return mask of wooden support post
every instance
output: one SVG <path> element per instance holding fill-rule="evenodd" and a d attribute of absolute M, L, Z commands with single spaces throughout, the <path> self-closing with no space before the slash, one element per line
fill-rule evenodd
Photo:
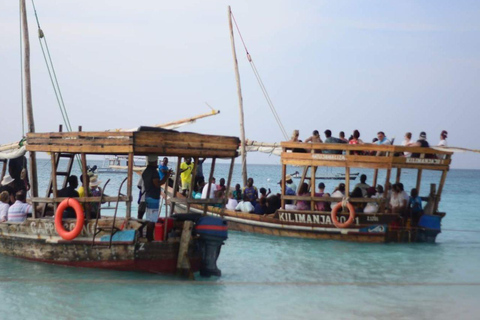
<path fill-rule="evenodd" d="M 231 184 L 231 181 L 233 173 L 235 160 L 234 156 L 231 160 L 227 182 L 226 188 L 226 192 L 224 195 L 224 197 L 221 210 L 221 215 L 224 212 L 226 203 L 228 200 L 229 193 L 232 192 L 230 188 Z"/>
<path fill-rule="evenodd" d="M 420 195 L 420 191 L 422 175 L 422 169 L 418 169 L 417 175 L 416 188 L 418 192 L 419 196 Z"/>
<path fill-rule="evenodd" d="M 193 221 L 184 221 L 184 223 L 180 241 L 177 263 L 177 274 L 189 275 L 187 276 L 191 277 L 194 275 L 191 271 L 191 267 L 188 255 L 188 251 L 192 233 L 193 225 Z"/>
<path fill-rule="evenodd" d="M 396 171 L 396 183 L 399 183 L 401 178 L 401 168 L 397 168 Z"/>
<path fill-rule="evenodd" d="M 346 196 L 349 196 L 350 194 L 350 169 L 351 168 L 347 167 L 345 169 L 345 192 Z"/>
<path fill-rule="evenodd" d="M 131 217 L 132 194 L 133 180 L 133 173 L 134 159 L 134 155 L 131 151 L 128 155 L 128 159 L 127 186 L 127 194 L 128 200 L 126 203 L 126 218 L 128 221 Z"/>
<path fill-rule="evenodd" d="M 282 194 L 281 201 L 281 208 L 284 209 L 285 209 L 285 200 L 283 196 L 287 195 L 286 194 L 286 183 L 285 179 L 286 175 L 286 166 L 284 163 L 282 166 L 282 172 L 281 189 L 281 196 Z"/>
<path fill-rule="evenodd" d="M 386 203 L 389 190 L 390 183 L 391 169 L 387 169 L 387 173 L 385 182 L 383 198 L 384 199 L 380 206 L 380 212 L 384 212 L 387 205 L 387 203 Z"/>
<path fill-rule="evenodd" d="M 434 209 L 434 213 L 438 211 L 438 206 L 441 198 L 442 190 L 443 192 L 443 187 L 445 183 L 448 170 L 444 170 L 442 173 L 442 174 L 438 190 L 436 197 Z"/>
<path fill-rule="evenodd" d="M 172 199 L 176 198 L 178 196 L 176 195 L 178 188 L 179 184 L 179 180 L 181 180 L 180 168 L 181 162 L 182 157 L 177 157 L 177 162 L 175 174 L 174 184 L 172 192 Z M 171 205 L 170 212 L 170 216 L 173 215 L 174 212 L 175 202 L 171 202 L 170 207 Z"/>
<path fill-rule="evenodd" d="M 373 187 L 377 188 L 376 187 L 378 178 L 378 169 L 376 169 L 374 170 L 373 183 Z"/>
<path fill-rule="evenodd" d="M 315 196 L 316 180 L 316 171 L 317 167 L 316 166 L 312 166 L 311 169 L 311 197 L 313 197 Z M 315 201 L 311 200 L 310 205 L 310 209 L 313 211 L 315 208 Z"/>
<path fill-rule="evenodd" d="M 210 199 L 211 183 L 212 178 L 213 178 L 215 166 L 216 158 L 213 158 L 212 161 L 211 169 L 210 171 L 207 188 L 207 192 L 206 199 Z M 207 211 L 207 204 L 204 204 L 204 208 L 203 213 L 205 215 Z"/>
<path fill-rule="evenodd" d="M 54 199 L 58 197 L 57 193 L 58 189 L 57 188 L 57 159 L 56 154 L 52 152 L 51 155 L 51 177 L 52 185 L 51 183 L 52 188 L 52 192 L 53 196 Z M 57 209 L 57 204 L 55 201 L 54 206 L 54 210 L 53 212 L 55 213 Z M 47 206 L 47 204 L 44 205 Z M 45 209 L 44 213 L 46 211 Z"/>
<path fill-rule="evenodd" d="M 86 155 L 85 153 L 81 153 L 81 160 L 82 166 L 81 170 L 82 170 L 83 179 L 82 183 L 84 188 L 84 197 L 88 197 L 89 195 L 89 180 L 87 170 L 87 164 Z M 91 219 L 90 204 L 85 202 L 84 204 L 84 208 L 85 216 L 87 220 Z"/>

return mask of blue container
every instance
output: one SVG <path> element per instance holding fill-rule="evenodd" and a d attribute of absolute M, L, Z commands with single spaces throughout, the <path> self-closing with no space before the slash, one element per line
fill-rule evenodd
<path fill-rule="evenodd" d="M 228 229 L 227 222 L 221 218 L 208 216 L 203 216 L 198 220 L 196 224 L 195 229 L 198 234 L 202 236 L 210 236 L 217 237 L 224 240 L 228 238 Z"/>

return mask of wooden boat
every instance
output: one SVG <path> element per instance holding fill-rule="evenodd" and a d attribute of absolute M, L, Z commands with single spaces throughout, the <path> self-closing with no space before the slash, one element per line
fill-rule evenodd
<path fill-rule="evenodd" d="M 234 230 L 287 237 L 341 240 L 363 242 L 407 242 L 422 241 L 433 242 L 440 231 L 440 221 L 446 214 L 437 210 L 451 160 L 452 151 L 427 148 L 375 145 L 313 144 L 281 142 L 283 151 L 281 157 L 283 182 L 284 182 L 288 166 L 305 166 L 304 177 L 308 171 L 315 173 L 319 167 L 328 167 L 345 168 L 346 195 L 351 190 L 349 177 L 351 168 L 373 169 L 374 175 L 372 184 L 376 186 L 379 171 L 383 170 L 387 173 L 384 185 L 401 181 L 402 169 L 413 169 L 417 171 L 416 189 L 420 192 L 422 173 L 429 171 L 441 171 L 441 176 L 438 187 L 432 183 L 428 196 L 422 198 L 426 205 L 419 223 L 416 227 L 401 214 L 392 212 L 388 205 L 387 191 L 382 198 L 347 198 L 315 197 L 315 188 L 311 188 L 311 195 L 304 196 L 281 195 L 281 208 L 271 215 L 260 215 L 232 211 L 221 208 L 208 207 L 207 212 L 212 215 L 222 217 L 229 222 L 229 229 Z M 377 213 L 350 212 L 339 209 L 338 217 L 330 211 L 315 211 L 315 202 L 340 202 L 345 201 L 344 205 L 373 202 L 378 204 L 379 209 Z M 291 210 L 286 207 L 287 201 L 306 201 L 310 203 L 310 210 Z M 420 153 L 420 158 L 410 158 L 398 156 L 404 152 Z M 309 149 L 311 153 L 297 153 L 292 151 L 300 147 Z M 321 153 L 330 150 L 342 150 L 345 154 L 329 154 Z M 366 151 L 378 155 L 355 155 L 359 151 Z M 191 206 L 190 211 L 203 211 L 200 206 Z M 315 186 L 315 181 L 303 179 L 299 183 L 307 182 Z M 392 172 L 396 172 L 395 180 L 391 182 Z"/>
<path fill-rule="evenodd" d="M 88 267 L 121 270 L 172 273 L 180 271 L 190 273 L 200 270 L 202 253 L 198 248 L 202 237 L 195 233 L 195 223 L 181 218 L 167 229 L 167 223 L 155 225 L 155 232 L 166 235 L 147 242 L 148 235 L 154 232 L 153 225 L 150 231 L 148 221 L 131 218 L 133 159 L 135 155 L 155 154 L 161 156 L 177 156 L 180 164 L 181 157 L 193 157 L 212 158 L 214 163 L 216 158 L 229 158 L 233 162 L 237 154 L 238 138 L 179 132 L 148 127 L 142 127 L 136 132 L 70 132 L 30 133 L 27 136 L 27 152 L 50 152 L 52 173 L 48 190 L 45 197 L 33 197 L 31 201 L 35 209 L 32 217 L 21 223 L 8 222 L 0 223 L 0 253 L 36 261 L 80 267 Z M 74 158 L 77 154 L 81 157 L 83 177 L 87 177 L 87 155 L 102 155 L 111 154 L 128 156 L 129 161 L 126 182 L 126 195 L 121 194 L 121 185 L 117 196 L 85 197 L 76 199 L 87 208 L 92 204 L 100 204 L 106 201 L 116 203 L 115 213 L 112 217 L 90 218 L 90 211 L 85 208 L 86 214 L 84 225 L 78 236 L 68 241 L 60 236 L 59 227 L 72 231 L 81 219 L 64 219 L 59 226 L 51 216 L 57 209 L 58 204 L 66 199 L 57 196 L 57 189 L 66 186 L 66 179 L 70 174 Z M 71 159 L 65 171 L 58 171 L 59 159 Z M 117 217 L 119 202 L 125 203 L 124 217 Z M 57 185 L 57 180 L 63 176 L 63 185 Z M 189 203 L 199 203 L 203 200 L 190 199 Z M 179 174 L 174 177 L 176 187 L 178 186 Z M 82 182 L 88 187 L 88 180 Z M 146 234 L 140 229 L 148 229 Z M 173 213 L 173 207 L 168 216 Z"/>

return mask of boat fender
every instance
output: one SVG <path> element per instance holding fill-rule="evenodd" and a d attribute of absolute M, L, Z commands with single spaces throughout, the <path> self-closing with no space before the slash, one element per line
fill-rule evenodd
<path fill-rule="evenodd" d="M 71 198 L 67 198 L 60 203 L 56 211 L 55 216 L 55 227 L 57 232 L 63 239 L 68 240 L 73 240 L 79 235 L 83 228 L 85 218 L 82 206 L 76 199 Z M 63 226 L 62 221 L 64 210 L 69 207 L 71 207 L 75 210 L 77 222 L 73 230 L 69 231 L 65 230 Z"/>
<path fill-rule="evenodd" d="M 338 221 L 337 214 L 341 207 L 342 209 L 342 202 L 339 202 L 332 208 L 331 217 L 333 224 L 338 228 L 346 228 L 350 226 L 353 222 L 355 218 L 355 211 L 353 205 L 348 202 L 346 204 L 347 209 L 348 207 L 349 213 L 349 217 L 346 221 L 342 223 Z"/>

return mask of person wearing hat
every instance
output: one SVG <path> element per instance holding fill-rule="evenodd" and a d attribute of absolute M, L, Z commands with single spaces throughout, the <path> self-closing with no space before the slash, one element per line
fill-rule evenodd
<path fill-rule="evenodd" d="M 440 137 L 440 141 L 437 146 L 447 147 L 447 141 L 446 141 L 448 133 L 446 130 L 443 130 L 441 133 Z"/>
<path fill-rule="evenodd" d="M 4 191 L 7 191 L 9 195 L 9 204 L 12 205 L 15 201 L 15 196 L 14 181 L 16 180 L 9 175 L 5 175 L 1 182 L 0 191 L 0 193 Z"/>
<path fill-rule="evenodd" d="M 94 175 L 90 178 L 90 184 L 89 182 L 90 190 L 92 196 L 97 197 L 101 197 L 102 193 L 102 192 L 99 186 L 100 185 L 102 181 L 98 180 L 98 176 Z M 97 211 L 100 216 L 100 209 L 99 211 L 98 203 L 92 203 L 91 206 L 92 218 L 96 218 L 97 213 Z"/>
<path fill-rule="evenodd" d="M 168 171 L 161 180 L 157 169 L 158 169 L 158 155 L 148 155 L 147 160 L 148 164 L 145 170 L 143 171 L 142 176 L 145 188 L 145 201 L 147 206 L 146 209 L 146 219 L 152 222 L 156 222 L 158 220 L 158 216 L 160 197 L 160 186 L 166 182 L 172 172 Z"/>
<path fill-rule="evenodd" d="M 291 175 L 287 174 L 285 178 L 286 184 L 287 187 L 292 189 L 295 193 L 297 190 L 297 186 L 293 181 Z"/>
<path fill-rule="evenodd" d="M 419 147 L 429 148 L 430 147 L 428 141 L 426 140 L 427 138 L 426 133 L 422 131 L 419 136 L 418 140 L 416 142 L 408 144 L 408 146 Z M 419 158 L 421 154 L 417 153 L 413 153 L 411 157 L 414 158 Z"/>

